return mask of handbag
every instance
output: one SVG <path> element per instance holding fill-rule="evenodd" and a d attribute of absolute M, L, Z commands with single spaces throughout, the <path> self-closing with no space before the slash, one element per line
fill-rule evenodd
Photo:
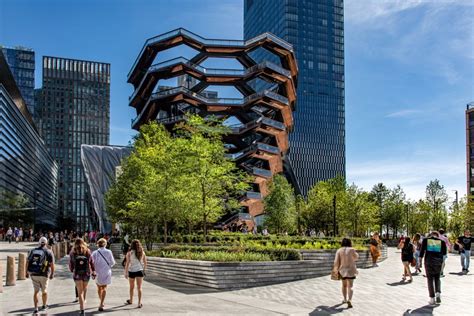
<path fill-rule="evenodd" d="M 331 280 L 338 281 L 342 278 L 339 272 L 335 269 L 333 269 L 331 273 Z"/>

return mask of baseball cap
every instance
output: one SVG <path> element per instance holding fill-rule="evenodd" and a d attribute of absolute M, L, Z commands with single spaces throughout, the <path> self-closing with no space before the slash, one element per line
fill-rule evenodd
<path fill-rule="evenodd" d="M 43 237 L 41 237 L 39 241 L 39 245 L 43 245 L 47 244 L 48 240 L 47 242 L 47 238 Z"/>

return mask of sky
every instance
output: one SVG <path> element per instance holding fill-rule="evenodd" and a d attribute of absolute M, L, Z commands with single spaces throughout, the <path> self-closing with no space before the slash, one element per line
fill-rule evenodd
<path fill-rule="evenodd" d="M 466 142 L 465 114 L 466 104 L 474 100 L 474 0 L 345 0 L 346 149 L 347 181 L 368 190 L 381 181 L 390 188 L 400 184 L 408 198 L 416 200 L 425 196 L 426 184 L 438 178 L 452 200 L 456 189 L 461 197 L 466 194 Z M 128 98 L 133 92 L 132 86 L 126 83 L 126 76 L 146 39 L 182 26 L 206 38 L 243 39 L 243 0 L 10 0 L 0 0 L 0 44 L 7 46 L 23 45 L 36 51 L 36 87 L 41 87 L 41 58 L 45 55 L 98 61 L 111 63 L 111 100 L 110 143 L 118 145 L 126 145 L 134 134 L 129 125 L 135 113 L 128 105 Z"/>

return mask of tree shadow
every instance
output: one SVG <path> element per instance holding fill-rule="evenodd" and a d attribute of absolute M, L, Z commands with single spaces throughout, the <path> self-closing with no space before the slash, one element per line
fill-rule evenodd
<path fill-rule="evenodd" d="M 344 304 L 340 303 L 333 306 L 328 306 L 322 305 L 315 308 L 315 310 L 310 313 L 309 316 L 331 315 L 336 314 L 343 312 L 346 308 L 339 307 Z"/>
<path fill-rule="evenodd" d="M 468 275 L 464 272 L 449 272 L 450 275 L 454 275 L 461 276 Z"/>
<path fill-rule="evenodd" d="M 413 282 L 409 282 L 403 281 L 401 279 L 401 281 L 390 283 L 386 283 L 386 285 L 393 286 L 400 286 L 407 285 Z"/>
<path fill-rule="evenodd" d="M 433 315 L 433 311 L 435 307 L 436 308 L 440 305 L 426 305 L 419 308 L 413 310 L 409 309 L 408 309 L 404 312 L 403 316 L 416 315 Z"/>

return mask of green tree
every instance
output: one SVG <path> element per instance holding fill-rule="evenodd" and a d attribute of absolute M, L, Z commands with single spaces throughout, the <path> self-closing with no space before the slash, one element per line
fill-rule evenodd
<path fill-rule="evenodd" d="M 440 181 L 436 179 L 431 181 L 426 188 L 426 202 L 430 205 L 431 209 L 430 216 L 430 223 L 431 229 L 435 229 L 446 228 L 447 224 L 447 216 L 446 203 L 448 199 L 448 196 L 443 186 L 438 182 Z"/>
<path fill-rule="evenodd" d="M 341 227 L 344 234 L 348 234 L 354 236 L 361 236 L 373 229 L 378 222 L 377 211 L 377 206 L 369 198 L 369 194 L 354 184 L 347 187 L 344 204 L 338 212 L 338 222 Z"/>
<path fill-rule="evenodd" d="M 467 204 L 465 199 L 461 199 L 458 205 L 455 200 L 451 207 L 451 211 L 448 217 L 448 231 L 455 236 L 461 236 L 466 225 L 466 220 Z"/>
<path fill-rule="evenodd" d="M 239 206 L 236 197 L 249 188 L 248 182 L 249 178 L 246 174 L 239 170 L 233 162 L 226 157 L 226 150 L 222 138 L 229 130 L 222 125 L 220 121 L 211 119 L 204 119 L 198 116 L 190 116 L 186 123 L 178 127 L 177 134 L 181 136 L 183 140 L 187 140 L 182 147 L 183 153 L 187 159 L 185 164 L 190 172 L 187 178 L 187 190 L 193 194 L 192 200 L 196 201 L 195 211 L 202 220 L 205 239 L 207 236 L 207 230 L 209 222 L 214 222 L 221 217 L 227 208 L 235 208 Z"/>
<path fill-rule="evenodd" d="M 0 192 L 0 218 L 3 222 L 3 226 L 9 226 L 29 224 L 33 223 L 33 215 L 34 209 L 26 207 L 30 204 L 28 198 L 22 193 L 14 193 L 3 189 Z"/>
<path fill-rule="evenodd" d="M 320 181 L 311 188 L 308 193 L 306 208 L 302 211 L 302 220 L 305 226 L 311 229 L 313 228 L 317 230 L 324 230 L 329 231 L 329 227 L 333 220 L 333 196 L 329 183 L 325 181 Z"/>
<path fill-rule="evenodd" d="M 387 201 L 389 197 L 390 191 L 383 183 L 377 183 L 372 189 L 369 196 L 372 201 L 374 202 L 377 207 L 379 224 L 379 230 L 382 235 L 383 227 L 385 225 L 387 225 L 388 220 L 388 216 L 386 206 Z M 388 226 L 387 231 L 388 233 Z"/>
<path fill-rule="evenodd" d="M 296 227 L 295 197 L 293 189 L 284 176 L 280 175 L 275 175 L 269 185 L 269 194 L 264 198 L 265 214 L 265 224 L 271 229 L 280 234 L 286 232 L 291 233 L 295 231 Z"/>

